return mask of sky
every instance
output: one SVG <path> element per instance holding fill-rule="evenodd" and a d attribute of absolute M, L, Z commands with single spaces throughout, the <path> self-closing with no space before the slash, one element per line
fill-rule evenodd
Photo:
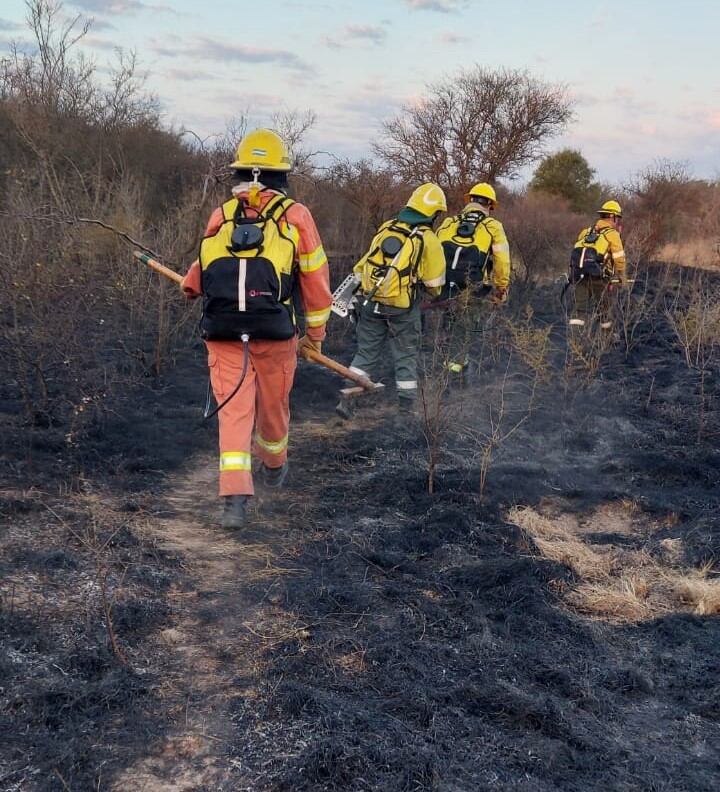
<path fill-rule="evenodd" d="M 716 0 L 625 0 L 619 3 L 561 0 L 538 2 L 531 0 L 384 0 L 325 2 L 317 0 L 276 0 L 272 3 L 182 0 L 66 0 L 62 12 L 69 16 L 81 14 L 93 19 L 91 30 L 78 46 L 102 67 L 112 61 L 114 48 L 135 49 L 149 89 L 159 98 L 165 124 L 191 130 L 201 137 L 222 133 L 233 119 L 248 114 L 253 125 L 266 125 L 272 113 L 285 110 L 314 110 L 318 120 L 308 139 L 312 148 L 343 157 L 371 156 L 371 141 L 379 136 L 382 124 L 407 104 L 420 100 L 427 85 L 448 80 L 461 69 L 472 67 L 528 69 L 534 77 L 565 85 L 575 103 L 573 120 L 563 135 L 548 142 L 548 153 L 567 146 L 580 149 L 603 181 L 620 183 L 659 159 L 682 161 L 699 178 L 720 178 L 720 2 Z M 11 41 L 28 41 L 24 0 L 4 0 L 0 9 L 0 51 L 6 51 Z"/>

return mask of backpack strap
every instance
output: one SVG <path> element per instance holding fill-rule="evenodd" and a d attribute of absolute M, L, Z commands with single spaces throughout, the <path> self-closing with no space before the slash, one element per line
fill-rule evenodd
<path fill-rule="evenodd" d="M 409 274 L 411 278 L 416 275 L 423 252 L 424 248 L 424 231 L 429 230 L 431 226 L 426 226 L 422 232 L 424 224 L 418 224 L 412 228 L 409 232 L 406 232 L 406 241 L 410 240 L 412 245 L 412 239 L 417 238 L 419 242 L 419 247 L 416 254 L 413 244 L 413 252 L 407 267 L 398 271 L 398 276 L 403 277 Z"/>
<path fill-rule="evenodd" d="M 247 206 L 244 200 L 237 199 L 237 204 L 233 216 L 233 220 L 237 225 L 238 219 L 238 213 L 245 221 L 260 223 L 264 224 L 267 220 L 272 219 L 277 223 L 282 216 L 295 202 L 283 194 L 279 194 L 270 198 L 262 209 L 252 209 L 256 213 L 256 217 L 248 217 L 245 213 Z"/>
<path fill-rule="evenodd" d="M 294 200 L 283 194 L 281 194 L 273 198 L 270 199 L 264 208 L 263 215 L 268 219 L 273 219 L 277 224 L 284 214 L 295 204 Z"/>

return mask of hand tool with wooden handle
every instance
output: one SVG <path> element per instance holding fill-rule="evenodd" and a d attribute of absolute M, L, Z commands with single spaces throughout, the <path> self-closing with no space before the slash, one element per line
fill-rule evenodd
<path fill-rule="evenodd" d="M 347 396 L 356 395 L 365 391 L 373 391 L 383 388 L 382 384 L 372 382 L 366 377 L 356 373 L 336 361 L 309 347 L 305 347 L 301 353 L 304 357 L 329 369 L 345 378 L 357 383 L 358 388 L 348 388 L 341 390 L 342 394 Z M 180 274 L 157 261 L 141 251 L 134 251 L 133 255 L 137 259 L 165 277 L 178 283 L 182 282 L 183 278 Z"/>
<path fill-rule="evenodd" d="M 162 264 L 146 254 L 139 251 L 134 251 L 133 253 L 134 257 L 155 271 L 165 276 L 165 277 L 178 283 L 182 283 L 183 276 Z"/>
<path fill-rule="evenodd" d="M 342 395 L 354 395 L 362 391 L 374 391 L 385 387 L 380 383 L 375 383 L 365 376 L 357 373 L 345 366 L 310 347 L 306 346 L 301 350 L 300 354 L 305 358 L 321 365 L 331 370 L 345 378 L 357 383 L 358 388 L 349 388 L 341 390 Z"/>

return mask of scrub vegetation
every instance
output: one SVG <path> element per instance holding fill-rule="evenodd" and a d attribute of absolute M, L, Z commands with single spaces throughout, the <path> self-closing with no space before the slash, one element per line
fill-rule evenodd
<path fill-rule="evenodd" d="M 385 397 L 360 402 L 349 422 L 335 416 L 338 380 L 327 370 L 301 362 L 293 395 L 289 483 L 283 492 L 260 491 L 248 530 L 233 535 L 214 527 L 214 432 L 200 421 L 206 372 L 194 314 L 173 288 L 131 261 L 137 245 L 180 269 L 192 260 L 208 214 L 228 189 L 226 165 L 245 119 L 215 139 L 164 127 L 133 59 L 121 56 L 108 83 L 80 54 L 84 28 L 44 0 L 28 4 L 37 52 L 6 54 L 0 74 L 0 226 L 3 238 L 0 294 L 0 697 L 0 791 L 92 790 L 346 790 L 707 791 L 716 789 L 720 752 L 720 527 L 719 294 L 720 185 L 692 178 L 680 164 L 656 163 L 613 193 L 623 202 L 634 290 L 618 296 L 615 334 L 569 336 L 558 297 L 569 248 L 586 219 L 569 194 L 541 188 L 501 192 L 499 213 L 513 248 L 514 280 L 508 305 L 483 315 L 467 343 L 471 365 L 462 378 L 451 378 L 442 364 L 448 329 L 446 310 L 425 310 L 423 406 L 419 420 L 400 423 Z M 421 173 L 393 158 L 420 115 L 482 88 L 510 86 L 496 106 L 520 94 L 552 109 L 542 129 L 559 131 L 570 109 L 562 90 L 523 74 L 475 70 L 460 75 L 452 97 L 429 87 L 426 103 L 389 121 L 373 161 L 322 160 L 305 146 L 313 114 L 285 111 L 272 122 L 292 145 L 299 164 L 292 191 L 311 207 L 330 255 L 333 283 L 341 281 L 379 223 L 396 211 Z M 324 350 L 347 364 L 354 348 L 348 325 L 333 317 Z M 518 152 L 517 166 L 546 148 L 550 132 Z M 504 155 L 476 177 L 514 171 Z"/>

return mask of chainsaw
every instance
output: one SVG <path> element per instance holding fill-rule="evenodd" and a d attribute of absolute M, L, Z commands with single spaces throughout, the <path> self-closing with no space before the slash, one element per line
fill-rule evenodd
<path fill-rule="evenodd" d="M 343 318 L 347 318 L 355 299 L 355 295 L 360 286 L 361 280 L 360 276 L 351 272 L 339 285 L 333 293 L 331 310 L 337 315 Z"/>

